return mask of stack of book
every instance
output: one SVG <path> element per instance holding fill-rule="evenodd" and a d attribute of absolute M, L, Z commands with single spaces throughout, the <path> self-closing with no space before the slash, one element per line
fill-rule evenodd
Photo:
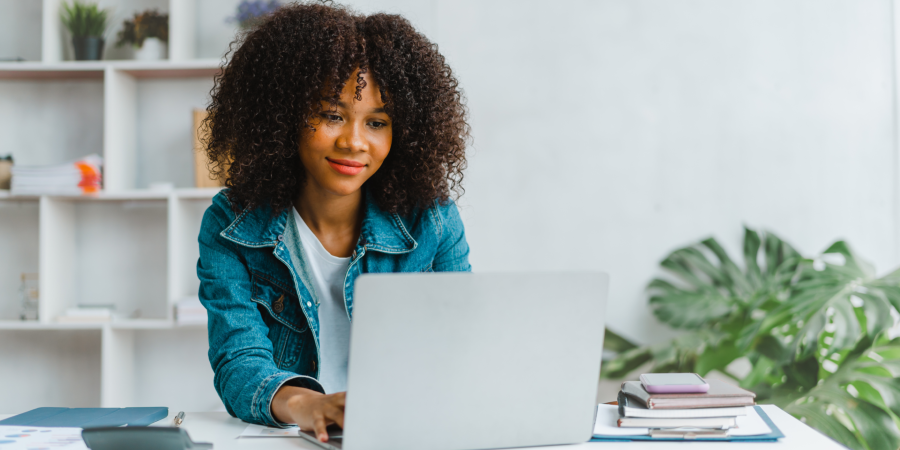
<path fill-rule="evenodd" d="M 639 381 L 624 382 L 618 396 L 619 418 L 616 425 L 621 428 L 647 428 L 651 437 L 683 437 L 698 438 L 725 437 L 729 435 L 729 431 L 737 426 L 739 417 L 755 413 L 746 407 L 755 405 L 755 393 L 725 383 L 709 380 L 709 389 L 707 393 L 682 393 L 654 394 L 647 392 Z"/>
<path fill-rule="evenodd" d="M 11 189 L 12 195 L 78 195 L 98 193 L 101 189 L 102 179 L 101 173 L 102 159 L 99 155 L 89 155 L 75 162 L 50 166 L 13 166 L 11 170 L 12 176 Z"/>

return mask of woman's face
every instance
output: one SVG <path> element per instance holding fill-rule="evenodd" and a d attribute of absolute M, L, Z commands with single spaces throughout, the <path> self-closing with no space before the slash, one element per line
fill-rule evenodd
<path fill-rule="evenodd" d="M 367 86 L 361 90 L 361 100 L 356 100 L 357 74 L 355 72 L 345 84 L 337 106 L 334 110 L 327 101 L 323 101 L 323 111 L 309 123 L 316 131 L 305 129 L 302 134 L 299 152 L 301 160 L 307 174 L 307 187 L 318 188 L 332 194 L 343 196 L 355 193 L 378 170 L 390 151 L 392 140 L 391 118 L 384 112 L 384 105 L 377 85 L 369 74 L 362 74 Z"/>

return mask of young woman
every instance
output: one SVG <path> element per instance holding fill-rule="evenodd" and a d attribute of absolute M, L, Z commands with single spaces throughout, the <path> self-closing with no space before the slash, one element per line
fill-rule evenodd
<path fill-rule="evenodd" d="M 461 95 L 454 77 L 437 48 L 400 16 L 380 14 L 361 16 L 343 8 L 319 4 L 294 4 L 280 9 L 242 39 L 215 84 L 206 125 L 210 132 L 206 145 L 216 173 L 227 178 L 228 188 L 214 198 L 202 221 L 197 272 L 201 282 L 199 295 L 209 314 L 209 358 L 215 374 L 215 387 L 230 414 L 249 422 L 275 426 L 296 423 L 327 441 L 326 425 L 343 424 L 350 325 L 353 315 L 353 285 L 359 274 L 374 272 L 470 271 L 464 228 L 450 194 L 459 194 L 468 132 Z"/>

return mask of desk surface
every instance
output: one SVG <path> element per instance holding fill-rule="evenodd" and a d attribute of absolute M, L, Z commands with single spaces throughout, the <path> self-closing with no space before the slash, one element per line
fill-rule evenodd
<path fill-rule="evenodd" d="M 214 450 L 249 449 L 300 449 L 319 450 L 316 446 L 307 443 L 299 438 L 236 438 L 248 425 L 224 412 L 208 412 L 192 413 L 188 412 L 185 417 L 182 427 L 186 429 L 194 441 L 214 443 Z M 737 443 L 733 445 L 719 442 L 706 442 L 701 444 L 703 450 L 734 450 L 738 445 L 741 450 L 764 449 L 811 449 L 820 450 L 843 449 L 843 447 L 789 415 L 774 405 L 762 405 L 764 410 L 786 436 L 777 443 Z M 687 441 L 685 442 L 614 442 L 592 443 L 544 448 L 580 450 L 596 449 L 613 450 L 662 450 L 672 448 L 684 449 L 688 445 L 701 445 L 697 442 Z M 156 424 L 160 426 L 171 426 L 174 416 L 179 411 L 170 410 L 170 416 Z M 0 415 L 1 420 L 11 415 Z M 529 447 L 533 450 L 539 447 Z"/>

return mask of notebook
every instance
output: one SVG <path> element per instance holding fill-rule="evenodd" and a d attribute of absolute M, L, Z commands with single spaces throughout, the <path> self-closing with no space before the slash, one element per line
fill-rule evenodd
<path fill-rule="evenodd" d="M 105 408 L 75 408 L 41 407 L 0 421 L 0 425 L 9 425 L 43 427 L 63 427 L 88 428 L 118 426 L 146 426 L 163 419 L 168 416 L 168 407 Z"/>
<path fill-rule="evenodd" d="M 647 392 L 639 381 L 628 381 L 623 383 L 621 390 L 626 394 L 645 405 L 649 409 L 681 409 L 750 406 L 755 405 L 755 394 L 751 392 L 729 384 L 714 380 L 707 380 L 710 386 L 708 392 L 703 394 L 695 393 L 653 394 Z"/>
<path fill-rule="evenodd" d="M 618 426 L 625 428 L 631 427 L 646 428 L 688 428 L 711 429 L 727 429 L 735 426 L 735 417 L 718 417 L 696 418 L 660 418 L 622 417 L 617 422 Z"/>
<path fill-rule="evenodd" d="M 620 417 L 651 418 L 677 418 L 681 419 L 686 418 L 701 418 L 742 416 L 747 414 L 747 406 L 735 407 L 713 408 L 677 409 L 649 409 L 642 403 L 627 395 L 620 391 L 618 395 L 618 405 Z"/>

